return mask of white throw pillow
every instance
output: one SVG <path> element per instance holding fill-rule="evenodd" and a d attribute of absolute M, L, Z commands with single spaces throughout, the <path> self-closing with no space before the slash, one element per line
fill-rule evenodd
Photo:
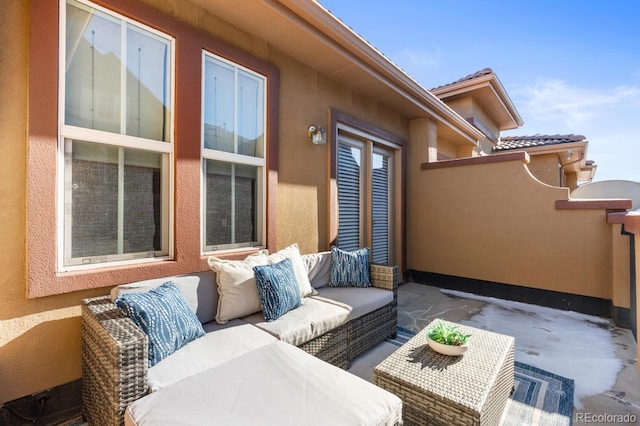
<path fill-rule="evenodd" d="M 254 275 L 253 267 L 259 265 L 265 265 L 269 263 L 268 250 L 261 250 L 240 261 L 220 259 L 214 256 L 209 257 L 208 261 L 209 265 L 216 274 L 219 297 L 216 319 L 219 324 L 225 324 L 230 320 L 243 317 L 261 311 L 261 307 Z"/>
<path fill-rule="evenodd" d="M 279 251 L 268 256 L 269 260 L 269 263 L 277 263 L 287 258 L 291 259 L 296 279 L 300 289 L 300 294 L 303 298 L 311 294 L 313 290 L 310 283 L 307 270 L 299 250 L 298 245 L 295 243 Z"/>

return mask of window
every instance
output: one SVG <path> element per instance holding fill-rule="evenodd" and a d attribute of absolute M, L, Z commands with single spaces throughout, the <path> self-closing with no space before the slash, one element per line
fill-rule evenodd
<path fill-rule="evenodd" d="M 265 114 L 266 96 L 265 91 L 266 77 L 204 51 L 203 60 L 202 156 L 203 160 L 203 251 L 209 251 L 260 246 L 264 245 L 265 201 Z"/>
<path fill-rule="evenodd" d="M 61 40 L 60 123 L 59 152 L 61 176 L 59 199 L 64 200 L 59 210 L 60 245 L 63 249 L 59 261 L 61 270 L 90 265 L 172 256 L 171 213 L 171 166 L 173 154 L 173 39 L 159 32 L 87 2 L 74 0 L 61 1 Z"/>

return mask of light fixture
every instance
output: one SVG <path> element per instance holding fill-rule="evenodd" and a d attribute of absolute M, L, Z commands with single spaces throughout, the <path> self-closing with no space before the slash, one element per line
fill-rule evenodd
<path fill-rule="evenodd" d="M 313 144 L 322 144 L 326 143 L 326 134 L 323 128 L 319 125 L 310 125 L 307 133 L 309 138 Z"/>

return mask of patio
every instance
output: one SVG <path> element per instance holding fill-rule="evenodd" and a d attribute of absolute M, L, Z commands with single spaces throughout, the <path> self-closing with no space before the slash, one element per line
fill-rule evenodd
<path fill-rule="evenodd" d="M 483 297 L 410 282 L 400 285 L 398 294 L 398 325 L 413 331 L 420 331 L 436 317 L 500 333 L 514 336 L 516 341 L 515 359 L 575 381 L 574 406 L 574 424 L 579 424 L 589 416 L 606 415 L 634 415 L 640 419 L 640 376 L 637 371 L 636 343 L 630 330 L 615 327 L 611 320 L 582 314 Z"/>
<path fill-rule="evenodd" d="M 398 326 L 416 332 L 421 330 L 434 319 L 440 318 L 512 336 L 516 339 L 515 360 L 575 380 L 573 423 L 612 424 L 608 422 L 592 421 L 600 416 L 633 416 L 640 419 L 640 376 L 636 370 L 636 343 L 630 331 L 615 327 L 609 319 L 469 294 L 410 282 L 400 285 L 398 292 Z M 67 424 L 79 425 L 84 423 L 74 422 Z"/>

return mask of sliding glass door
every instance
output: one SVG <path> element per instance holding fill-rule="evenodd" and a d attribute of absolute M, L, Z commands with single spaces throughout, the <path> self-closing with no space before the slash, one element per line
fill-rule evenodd
<path fill-rule="evenodd" d="M 386 145 L 362 137 L 358 137 L 340 132 L 338 138 L 338 162 L 337 175 L 338 197 L 338 246 L 345 250 L 352 250 L 362 247 L 370 247 L 372 252 L 372 262 L 377 263 L 393 263 L 394 243 L 394 214 L 396 202 L 394 187 L 395 182 L 394 171 L 394 159 L 398 151 Z"/>

